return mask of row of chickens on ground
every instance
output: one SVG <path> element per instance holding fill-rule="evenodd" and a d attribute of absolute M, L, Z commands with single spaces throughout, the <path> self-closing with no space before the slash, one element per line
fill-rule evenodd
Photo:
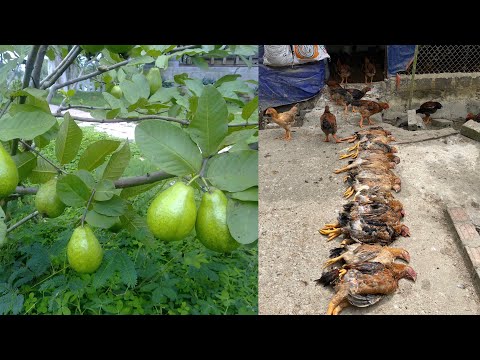
<path fill-rule="evenodd" d="M 336 174 L 346 173 L 343 180 L 349 185 L 343 196 L 353 199 L 344 205 L 335 223 L 327 224 L 320 230 L 321 234 L 328 236 L 329 241 L 342 234 L 344 238 L 340 246 L 330 250 L 330 258 L 323 266 L 327 268 L 316 282 L 325 286 L 333 285 L 336 292 L 328 306 L 327 314 L 336 315 L 348 306 L 366 307 L 377 303 L 384 295 L 393 293 L 398 287 L 399 279 L 406 278 L 416 281 L 416 272 L 405 263 L 394 262 L 398 258 L 408 263 L 410 259 L 409 253 L 404 249 L 387 246 L 400 236 L 410 236 L 409 228 L 402 223 L 405 213 L 402 203 L 393 196 L 391 190 L 400 191 L 401 185 L 400 178 L 391 171 L 400 160 L 396 153 L 398 149 L 388 144 L 395 140 L 390 132 L 380 127 L 373 127 L 356 132 L 353 136 L 341 140 L 341 141 L 356 142 L 341 159 L 351 158 L 348 165 L 335 171 Z"/>

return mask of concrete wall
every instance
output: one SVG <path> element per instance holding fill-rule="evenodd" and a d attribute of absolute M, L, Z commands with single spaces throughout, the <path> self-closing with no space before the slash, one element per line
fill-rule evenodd
<path fill-rule="evenodd" d="M 457 119 L 464 118 L 468 112 L 480 113 L 480 73 L 443 73 L 441 74 L 421 74 L 415 76 L 415 87 L 413 95 L 411 108 L 416 109 L 421 104 L 426 101 L 440 101 L 444 107 L 435 113 L 435 117 L 447 119 Z M 385 95 L 385 100 L 390 104 L 390 110 L 385 112 L 385 117 L 390 118 L 394 117 L 400 112 L 404 114 L 406 113 L 410 91 L 411 75 L 400 75 L 400 85 L 397 90 L 395 77 L 392 77 L 380 84 L 381 90 Z"/>

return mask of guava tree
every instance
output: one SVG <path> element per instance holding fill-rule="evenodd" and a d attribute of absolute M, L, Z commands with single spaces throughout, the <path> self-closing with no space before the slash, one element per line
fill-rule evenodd
<path fill-rule="evenodd" d="M 136 288 L 138 275 L 131 257 L 119 248 L 103 250 L 95 234 L 103 229 L 121 229 L 137 240 L 138 247 L 154 253 L 159 243 L 163 246 L 179 241 L 199 241 L 210 250 L 226 255 L 255 243 L 258 238 L 258 174 L 258 125 L 256 81 L 244 81 L 239 74 L 226 75 L 212 83 L 189 77 L 188 73 L 176 75 L 172 83 L 162 83 L 161 73 L 168 67 L 170 59 L 188 56 L 200 68 L 209 69 L 207 58 L 235 55 L 245 60 L 256 52 L 256 46 L 242 45 L 54 45 L 3 46 L 0 51 L 0 246 L 21 249 L 27 256 L 13 256 L 13 261 L 19 262 L 7 279 L 0 277 L 0 313 L 19 313 L 28 301 L 18 287 L 35 280 L 45 281 L 57 273 L 48 274 L 46 255 L 41 259 L 42 250 L 30 242 L 27 248 L 10 241 L 11 235 L 32 219 L 50 219 L 75 214 L 68 227 L 69 241 L 63 242 L 60 250 L 67 254 L 63 273 L 77 272 L 81 281 L 90 281 L 93 287 L 100 287 L 116 274 L 127 288 Z M 114 127 L 121 123 L 135 123 L 135 139 L 120 140 L 104 139 L 85 144 L 84 132 L 78 124 L 83 122 L 107 124 Z M 102 86 L 105 106 L 95 106 L 74 102 L 76 84 L 86 80 L 93 81 L 97 88 Z M 141 157 L 153 167 L 149 172 L 123 177 L 132 157 L 130 141 L 135 141 Z M 15 222 L 11 218 L 25 197 L 34 196 L 35 211 Z M 141 216 L 133 205 L 138 197 L 156 188 L 148 203 L 148 216 Z M 74 72 L 78 76 L 62 82 L 62 76 L 75 65 L 82 70 Z M 59 57 L 63 58 L 54 69 L 47 71 L 47 58 Z M 60 95 L 62 99 L 57 109 L 51 111 L 52 100 Z M 91 113 L 91 117 L 75 115 L 77 109 Z M 54 156 L 47 156 L 44 150 L 54 146 Z M 193 256 L 190 261 L 198 268 L 202 264 Z M 8 260 L 0 256 L 0 266 L 5 267 Z M 68 306 L 62 308 L 63 313 L 70 313 Z M 141 283 L 155 277 L 148 275 Z"/>

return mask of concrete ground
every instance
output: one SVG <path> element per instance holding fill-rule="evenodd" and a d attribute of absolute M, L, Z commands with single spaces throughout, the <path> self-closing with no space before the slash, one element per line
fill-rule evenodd
<path fill-rule="evenodd" d="M 92 126 L 98 131 L 106 133 L 116 138 L 134 140 L 135 138 L 135 123 L 118 123 L 110 124 L 106 123 L 84 122 L 76 122 L 81 127 L 85 127 Z M 68 112 L 73 116 L 88 118 L 92 118 L 89 112 L 84 111 L 77 109 L 69 109 Z M 57 111 L 58 107 L 57 105 L 49 105 L 52 113 Z"/>
<path fill-rule="evenodd" d="M 290 142 L 274 138 L 283 135 L 283 130 L 279 128 L 260 130 L 259 179 L 260 202 L 259 207 L 259 313 L 264 314 L 325 314 L 330 299 L 334 293 L 333 289 L 315 285 L 313 281 L 321 276 L 321 264 L 328 259 L 329 250 L 339 245 L 340 237 L 329 243 L 318 231 L 324 224 L 333 221 L 346 201 L 342 195 L 345 188 L 341 176 L 332 173 L 348 161 L 337 159 L 348 145 L 323 142 L 324 135 L 320 128 L 318 119 L 323 110 L 315 109 L 305 116 L 304 126 L 295 128 Z M 448 202 L 465 208 L 475 223 L 480 226 L 480 144 L 458 134 L 435 140 L 397 145 L 401 161 L 394 170 L 402 180 L 402 191 L 395 195 L 403 202 L 406 212 L 404 221 L 413 236 L 396 240 L 392 246 L 405 247 L 411 254 L 411 265 L 418 274 L 417 283 L 402 279 L 396 293 L 385 297 L 376 305 L 363 309 L 352 307 L 345 309 L 341 314 L 480 314 L 480 301 L 475 291 L 471 277 L 454 239 L 455 233 L 452 225 L 448 223 L 445 209 Z M 392 131 L 398 143 L 453 133 L 454 129 L 429 130 L 410 132 L 381 122 L 381 116 L 376 115 L 377 123 Z M 339 115 L 340 107 L 334 106 L 340 136 L 348 136 L 358 129 L 358 117 Z"/>

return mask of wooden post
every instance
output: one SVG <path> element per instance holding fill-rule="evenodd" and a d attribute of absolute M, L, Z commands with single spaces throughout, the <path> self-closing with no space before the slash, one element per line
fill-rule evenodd
<path fill-rule="evenodd" d="M 419 45 L 416 45 L 415 48 L 413 64 L 412 70 L 412 74 L 410 86 L 410 92 L 408 102 L 408 108 L 406 109 L 410 109 L 411 107 L 411 103 L 413 95 L 414 88 L 415 82 L 415 76 L 417 60 L 418 55 L 418 51 Z"/>

